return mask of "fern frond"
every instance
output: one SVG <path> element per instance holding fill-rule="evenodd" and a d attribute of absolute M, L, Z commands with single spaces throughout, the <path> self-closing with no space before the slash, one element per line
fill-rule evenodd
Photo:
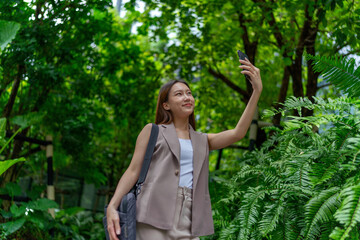
<path fill-rule="evenodd" d="M 311 110 L 318 110 L 325 115 L 330 111 L 337 111 L 337 113 L 332 115 L 340 117 L 346 113 L 345 115 L 350 115 L 355 106 L 358 106 L 360 103 L 359 99 L 341 97 L 336 99 L 329 98 L 325 100 L 319 97 L 313 97 L 314 103 L 309 100 L 308 98 L 304 97 L 297 98 L 293 96 L 289 97 L 282 105 L 284 106 L 280 109 L 273 109 L 266 111 L 264 116 L 271 117 L 280 113 L 283 117 L 287 111 L 295 110 L 300 111 L 300 109 L 305 108 Z M 301 114 L 301 112 L 298 113 Z"/>
<path fill-rule="evenodd" d="M 279 220 L 279 216 L 283 213 L 284 209 L 284 203 L 282 199 L 281 200 L 282 196 L 276 203 L 269 205 L 265 207 L 266 210 L 262 217 L 261 221 L 259 223 L 259 229 L 263 236 L 267 235 L 270 232 L 274 230 L 277 226 Z"/>
<path fill-rule="evenodd" d="M 219 240 L 235 240 L 237 235 L 239 231 L 239 223 L 236 218 L 235 220 L 234 218 L 234 222 L 233 220 L 232 223 L 227 226 L 223 227 L 219 235 Z"/>
<path fill-rule="evenodd" d="M 287 164 L 286 165 L 287 168 L 285 174 L 287 177 L 288 175 L 287 182 L 295 185 L 301 188 L 310 188 L 311 184 L 310 178 L 309 175 L 310 167 L 309 160 L 313 157 L 310 152 L 300 152 L 292 158 L 288 160 Z"/>
<path fill-rule="evenodd" d="M 348 151 L 351 153 L 355 153 L 352 160 L 352 163 L 356 164 L 360 164 L 360 135 L 358 135 L 347 139 L 346 146 L 344 147 L 346 152 Z"/>
<path fill-rule="evenodd" d="M 265 195 L 267 192 L 267 190 L 261 189 L 257 187 L 258 188 L 249 188 L 247 192 L 244 197 L 243 204 L 240 209 L 239 217 L 241 228 L 240 227 L 239 239 L 247 239 L 250 233 L 250 229 L 258 222 L 258 219 L 260 211 L 259 211 L 262 205 L 262 200 L 264 199 Z"/>
<path fill-rule="evenodd" d="M 335 227 L 335 228 L 331 234 L 330 233 L 330 238 L 333 239 L 337 240 L 344 239 L 346 238 L 343 238 L 345 231 L 345 230 L 338 227 Z"/>
<path fill-rule="evenodd" d="M 300 203 L 293 203 L 284 201 L 284 211 L 279 220 L 280 221 L 275 230 L 269 234 L 270 238 L 268 239 L 283 240 L 293 240 L 302 239 L 302 230 L 300 229 L 303 229 L 305 225 L 302 217 L 300 213 L 299 215 L 298 205 Z"/>
<path fill-rule="evenodd" d="M 355 60 L 353 59 L 347 60 L 346 58 L 338 57 L 313 56 L 309 54 L 305 54 L 307 60 L 312 60 L 313 68 L 315 72 L 321 72 L 324 79 L 334 84 L 338 88 L 346 93 L 351 97 L 360 97 L 360 68 L 355 69 Z"/>
<path fill-rule="evenodd" d="M 307 227 L 306 233 L 303 239 L 313 239 L 317 237 L 318 231 L 317 224 L 330 221 L 333 219 L 333 215 L 336 210 L 339 207 L 340 203 L 339 197 L 340 191 L 339 187 L 335 187 L 330 189 L 321 191 L 318 195 L 314 197 L 306 204 L 305 208 L 305 212 Z"/>
<path fill-rule="evenodd" d="M 344 158 L 336 151 L 333 151 L 336 149 L 334 141 L 323 155 L 325 156 L 318 157 L 320 158 L 312 165 L 310 174 L 310 178 L 314 186 L 320 185 L 321 184 L 325 182 L 334 177 L 334 175 L 338 172 L 340 164 Z"/>
<path fill-rule="evenodd" d="M 336 228 L 330 236 L 330 237 L 334 239 L 338 239 L 342 240 L 347 238 L 350 232 L 357 223 L 360 222 L 360 184 L 355 186 L 349 187 L 345 189 L 341 192 L 341 197 L 344 198 L 341 204 L 341 207 L 336 211 L 334 215 L 336 220 L 343 224 L 345 228 L 343 229 Z"/>

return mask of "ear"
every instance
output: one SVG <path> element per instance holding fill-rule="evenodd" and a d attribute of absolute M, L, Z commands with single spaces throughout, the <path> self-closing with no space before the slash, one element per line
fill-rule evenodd
<path fill-rule="evenodd" d="M 170 108 L 167 102 L 164 102 L 163 104 L 163 108 L 166 110 L 170 110 Z"/>

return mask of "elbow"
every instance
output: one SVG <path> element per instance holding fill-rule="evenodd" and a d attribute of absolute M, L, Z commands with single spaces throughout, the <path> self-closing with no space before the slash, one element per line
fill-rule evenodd
<path fill-rule="evenodd" d="M 244 138 L 246 136 L 246 132 L 242 131 L 238 131 L 240 132 L 236 132 L 234 135 L 234 142 L 237 142 Z"/>
<path fill-rule="evenodd" d="M 242 135 L 241 133 L 238 137 L 237 141 L 239 141 L 245 137 L 246 135 L 244 132 Z"/>

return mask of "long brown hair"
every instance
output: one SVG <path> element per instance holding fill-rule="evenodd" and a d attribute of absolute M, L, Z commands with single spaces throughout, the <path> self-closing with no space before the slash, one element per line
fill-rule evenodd
<path fill-rule="evenodd" d="M 164 109 L 163 104 L 163 103 L 168 101 L 168 96 L 171 89 L 174 84 L 179 82 L 185 84 L 190 89 L 189 85 L 184 81 L 182 80 L 173 80 L 168 82 L 162 86 L 159 92 L 156 111 L 155 123 L 158 124 L 169 124 L 173 122 L 173 118 L 171 112 Z M 194 128 L 192 129 L 196 130 L 194 112 L 189 116 L 189 124 Z"/>

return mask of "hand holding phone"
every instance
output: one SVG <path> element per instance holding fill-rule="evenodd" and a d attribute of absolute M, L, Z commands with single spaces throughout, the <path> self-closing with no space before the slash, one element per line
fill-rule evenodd
<path fill-rule="evenodd" d="M 249 59 L 247 55 L 239 50 L 237 50 L 238 55 L 240 60 L 244 60 L 246 59 L 244 58 Z M 250 81 L 250 77 L 249 76 L 245 74 L 245 78 Z"/>

